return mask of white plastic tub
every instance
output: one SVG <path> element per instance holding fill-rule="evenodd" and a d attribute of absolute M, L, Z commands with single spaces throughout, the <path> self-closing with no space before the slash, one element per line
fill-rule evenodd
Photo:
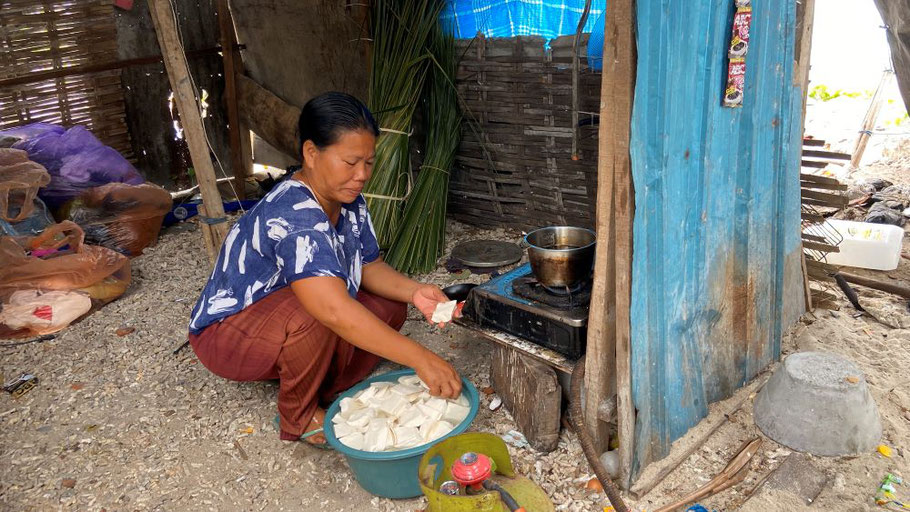
<path fill-rule="evenodd" d="M 844 239 L 839 245 L 840 252 L 827 254 L 826 261 L 830 264 L 877 270 L 883 270 L 887 271 L 896 269 L 900 260 L 904 230 L 899 226 L 839 220 L 829 220 L 825 222 L 829 228 L 836 229 Z"/>

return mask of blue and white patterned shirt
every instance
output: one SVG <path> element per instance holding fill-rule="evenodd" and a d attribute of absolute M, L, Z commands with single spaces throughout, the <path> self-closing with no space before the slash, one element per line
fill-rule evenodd
<path fill-rule="evenodd" d="M 378 259 L 379 250 L 364 197 L 360 196 L 351 204 L 343 204 L 338 224 L 333 226 L 310 189 L 299 180 L 287 179 L 278 185 L 236 222 L 226 237 L 211 276 L 193 310 L 189 330 L 196 335 L 209 325 L 238 312 L 273 292 L 287 286 L 293 281 L 313 276 L 334 276 L 344 280 L 349 294 L 355 299 L 360 285 L 362 266 Z"/>

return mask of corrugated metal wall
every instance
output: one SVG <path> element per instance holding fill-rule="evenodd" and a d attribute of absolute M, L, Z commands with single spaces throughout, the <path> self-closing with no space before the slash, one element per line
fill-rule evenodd
<path fill-rule="evenodd" d="M 781 330 L 794 321 L 802 311 L 799 229 L 800 215 L 798 169 L 801 106 L 800 87 L 793 83 L 795 1 L 769 0 L 754 3 L 743 109 L 721 108 L 727 61 L 726 55 L 734 9 L 733 0 L 652 0 L 637 2 L 638 32 L 638 67 L 632 131 L 632 162 L 635 196 L 632 309 L 632 382 L 636 419 L 634 472 L 667 454 L 671 443 L 707 415 L 708 404 L 727 397 L 780 355 Z"/>

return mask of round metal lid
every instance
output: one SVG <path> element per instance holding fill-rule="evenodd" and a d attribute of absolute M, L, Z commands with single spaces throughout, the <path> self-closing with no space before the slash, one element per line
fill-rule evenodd
<path fill-rule="evenodd" d="M 494 240 L 473 240 L 459 244 L 452 250 L 451 257 L 469 267 L 486 268 L 500 267 L 514 263 L 522 259 L 523 251 L 517 244 Z"/>

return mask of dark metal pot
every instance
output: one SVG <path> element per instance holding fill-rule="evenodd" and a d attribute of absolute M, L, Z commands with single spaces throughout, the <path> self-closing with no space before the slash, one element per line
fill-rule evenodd
<path fill-rule="evenodd" d="M 556 226 L 538 229 L 529 233 L 524 239 L 533 273 L 538 282 L 545 287 L 554 291 L 562 291 L 571 290 L 584 284 L 591 276 L 594 260 L 596 236 L 594 231 L 583 228 L 567 226 Z"/>

